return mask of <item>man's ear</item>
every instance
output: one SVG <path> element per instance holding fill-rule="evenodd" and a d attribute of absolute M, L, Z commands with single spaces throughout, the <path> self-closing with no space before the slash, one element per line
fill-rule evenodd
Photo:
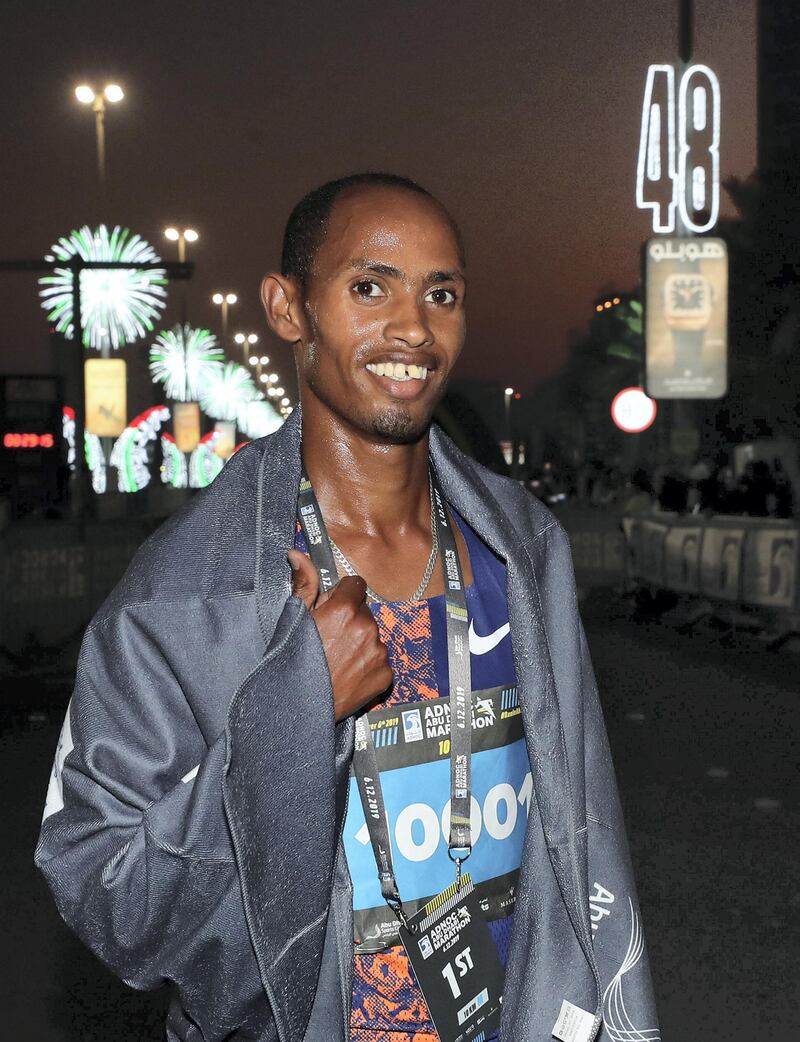
<path fill-rule="evenodd" d="M 291 343 L 296 343 L 304 338 L 305 328 L 301 297 L 295 281 L 277 273 L 270 273 L 264 277 L 261 286 L 261 298 L 269 327 L 280 338 Z"/>

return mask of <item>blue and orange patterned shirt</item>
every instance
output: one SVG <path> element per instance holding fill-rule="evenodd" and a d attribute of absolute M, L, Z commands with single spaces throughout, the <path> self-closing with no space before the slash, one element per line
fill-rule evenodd
<path fill-rule="evenodd" d="M 410 914 L 454 881 L 454 866 L 448 855 L 450 772 L 449 747 L 449 689 L 444 596 L 428 599 L 370 604 L 395 677 L 390 693 L 369 714 L 389 823 L 396 877 L 406 912 Z M 533 788 L 517 696 L 508 617 L 505 565 L 455 513 L 466 543 L 474 577 L 467 591 L 473 696 L 472 815 L 473 851 L 464 868 L 474 879 L 502 964 L 506 962 L 513 918 L 514 895 Z M 351 1031 L 352 1042 L 437 1042 L 438 1036 L 404 950 L 397 940 L 395 918 L 382 899 L 373 853 L 355 780 L 352 776 L 343 838 L 353 887 L 355 946 Z M 300 534 L 296 546 L 305 550 Z"/>

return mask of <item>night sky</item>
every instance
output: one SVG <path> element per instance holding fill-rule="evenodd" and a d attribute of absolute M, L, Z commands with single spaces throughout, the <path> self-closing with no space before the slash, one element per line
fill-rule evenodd
<path fill-rule="evenodd" d="M 468 338 L 458 375 L 530 387 L 563 363 L 569 330 L 584 326 L 600 287 L 632 288 L 638 279 L 639 246 L 648 233 L 648 214 L 635 209 L 634 184 L 643 84 L 648 63 L 675 60 L 677 0 L 507 0 L 499 5 L 472 0 L 446 4 L 352 0 L 292 2 L 53 2 L 5 0 L 0 48 L 0 139 L 3 190 L 0 259 L 42 256 L 57 237 L 98 216 L 93 115 L 72 96 L 78 81 L 119 81 L 128 96 L 107 118 L 109 201 L 102 218 L 142 233 L 164 257 L 176 257 L 161 232 L 168 223 L 191 224 L 203 238 L 189 253 L 198 265 L 190 291 L 190 320 L 214 327 L 220 313 L 208 300 L 213 290 L 236 290 L 242 302 L 231 310 L 230 332 L 256 330 L 284 376 L 290 371 L 288 350 L 267 337 L 256 296 L 261 274 L 278 263 L 283 225 L 291 207 L 308 189 L 332 177 L 365 169 L 389 170 L 414 177 L 443 200 L 463 226 L 468 252 Z M 722 84 L 722 175 L 748 176 L 755 164 L 755 0 L 697 0 L 695 58 L 715 68 Z M 54 362 L 32 275 L 0 275 L 0 372 L 49 372 Z M 163 324 L 178 319 L 174 304 Z"/>

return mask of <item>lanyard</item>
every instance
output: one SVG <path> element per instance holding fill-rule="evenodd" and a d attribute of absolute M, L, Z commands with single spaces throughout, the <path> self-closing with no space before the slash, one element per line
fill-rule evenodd
<path fill-rule="evenodd" d="M 437 526 L 442 566 L 444 575 L 450 711 L 450 827 L 448 854 L 456 865 L 456 879 L 460 883 L 462 862 L 471 854 L 471 761 L 472 693 L 466 593 L 453 530 L 453 522 L 432 469 L 430 475 L 434 498 L 434 522 Z M 394 870 L 389 828 L 373 739 L 366 712 L 355 720 L 355 743 L 353 767 L 378 872 L 382 895 L 402 923 L 406 923 Z M 309 479 L 303 469 L 298 500 L 298 516 L 312 561 L 319 571 L 322 591 L 331 589 L 338 577 L 324 521 Z"/>

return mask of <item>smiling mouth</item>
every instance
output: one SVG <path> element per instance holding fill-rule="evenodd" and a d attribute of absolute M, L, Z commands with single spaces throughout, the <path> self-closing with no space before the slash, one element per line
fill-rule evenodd
<path fill-rule="evenodd" d="M 367 370 L 380 377 L 386 377 L 396 382 L 425 381 L 430 370 L 425 366 L 395 362 L 370 363 L 366 365 Z"/>

